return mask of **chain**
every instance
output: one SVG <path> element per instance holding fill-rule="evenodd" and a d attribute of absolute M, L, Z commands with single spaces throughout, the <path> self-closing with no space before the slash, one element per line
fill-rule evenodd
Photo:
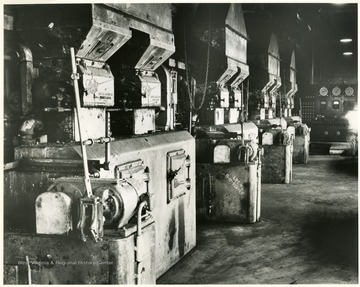
<path fill-rule="evenodd" d="M 191 108 L 195 110 L 199 110 L 202 108 L 205 101 L 206 92 L 208 83 L 208 77 L 210 58 L 211 36 L 211 7 L 209 7 L 209 21 L 208 36 L 207 57 L 205 80 L 204 89 L 201 101 L 199 107 L 195 107 L 195 104 L 193 100 L 192 95 L 194 92 L 194 98 L 195 96 L 194 90 L 190 91 L 192 86 L 191 81 L 189 83 L 189 76 L 188 67 L 187 54 L 186 35 L 185 22 L 184 25 L 184 46 L 185 68 L 186 73 L 187 89 Z"/>

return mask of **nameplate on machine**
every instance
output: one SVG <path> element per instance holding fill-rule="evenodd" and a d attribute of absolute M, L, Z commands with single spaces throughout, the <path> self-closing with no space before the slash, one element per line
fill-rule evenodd
<path fill-rule="evenodd" d="M 115 92 L 114 91 L 114 78 L 109 68 L 104 63 L 85 60 L 83 60 L 83 63 L 79 65 L 81 71 L 82 77 L 83 97 L 82 99 L 84 107 L 108 107 L 114 105 Z"/>
<path fill-rule="evenodd" d="M 139 76 L 140 81 L 141 85 L 141 92 L 142 96 L 141 101 L 141 106 L 144 107 L 156 107 L 161 105 L 161 84 L 158 78 L 156 73 L 145 71 L 141 71 L 138 76 Z"/>

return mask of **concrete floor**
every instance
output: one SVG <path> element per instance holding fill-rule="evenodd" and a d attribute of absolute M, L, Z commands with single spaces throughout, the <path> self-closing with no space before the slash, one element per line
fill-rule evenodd
<path fill-rule="evenodd" d="M 262 221 L 253 225 L 221 224 L 211 224 L 197 223 L 197 247 L 181 261 L 158 279 L 157 284 L 338 284 L 345 283 L 358 284 L 358 204 L 357 161 L 338 155 L 318 156 L 312 155 L 308 165 L 293 165 L 293 184 L 262 184 Z"/>

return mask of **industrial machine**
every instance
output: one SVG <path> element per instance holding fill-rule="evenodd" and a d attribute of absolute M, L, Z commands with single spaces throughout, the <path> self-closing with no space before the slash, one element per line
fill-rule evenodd
<path fill-rule="evenodd" d="M 292 179 L 292 163 L 294 128 L 292 127 L 288 128 L 286 121 L 281 113 L 281 96 L 279 89 L 282 85 L 280 74 L 280 58 L 277 37 L 272 33 L 271 35 L 266 57 L 261 57 L 255 62 L 255 66 L 260 68 L 254 72 L 256 79 L 254 90 L 255 97 L 252 98 L 250 103 L 250 117 L 259 129 L 259 139 L 264 151 L 262 157 L 262 174 L 261 178 L 263 183 L 290 183 Z"/>
<path fill-rule="evenodd" d="M 289 73 L 289 77 L 286 79 L 285 96 L 282 103 L 283 111 L 282 113 L 287 123 L 288 127 L 294 127 L 295 133 L 293 136 L 293 163 L 307 163 L 309 156 L 310 133 L 311 129 L 307 125 L 302 122 L 302 117 L 298 115 L 292 115 L 292 111 L 294 108 L 294 99 L 295 95 L 298 90 L 296 78 L 296 72 L 295 51 L 292 51 L 290 65 Z M 287 92 L 286 87 L 291 87 Z"/>
<path fill-rule="evenodd" d="M 193 133 L 196 139 L 196 169 L 197 217 L 200 220 L 245 223 L 253 223 L 259 221 L 260 217 L 261 189 L 261 173 L 260 150 L 258 144 L 258 130 L 254 123 L 246 121 L 247 102 L 244 83 L 249 74 L 249 68 L 247 64 L 247 34 L 241 4 L 233 4 L 199 5 L 190 30 L 197 36 L 188 35 L 185 42 L 193 44 L 185 47 L 190 62 L 193 66 L 191 75 L 193 79 L 193 88 L 190 93 L 192 118 L 194 122 Z M 208 53 L 198 52 L 199 47 L 203 47 Z M 202 53 L 206 57 L 197 57 L 195 52 Z M 201 83 L 205 74 L 205 83 Z"/>
<path fill-rule="evenodd" d="M 20 67 L 22 118 L 19 127 L 20 145 L 14 147 L 14 162 L 8 164 L 4 176 L 4 215 L 5 223 L 4 246 L 4 282 L 16 284 L 154 284 L 155 280 L 192 249 L 196 245 L 195 206 L 195 141 L 188 131 L 175 131 L 177 96 L 177 63 L 168 59 L 175 51 L 170 4 L 117 4 L 68 5 L 21 5 L 8 7 L 13 10 L 14 30 L 9 32 L 17 35 L 18 45 L 9 46 L 7 52 L 15 54 L 22 47 Z M 17 85 L 8 85 L 6 99 L 13 100 L 11 93 Z M 13 58 L 9 56 L 5 66 L 12 64 Z M 11 77 L 11 66 L 6 75 Z"/>

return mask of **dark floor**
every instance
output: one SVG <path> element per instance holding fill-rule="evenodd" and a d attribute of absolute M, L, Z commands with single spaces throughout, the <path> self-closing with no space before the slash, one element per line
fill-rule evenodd
<path fill-rule="evenodd" d="M 156 281 L 160 284 L 325 284 L 358 283 L 358 204 L 357 161 L 343 156 L 312 156 L 308 165 L 293 165 L 293 184 L 262 184 L 262 213 L 261 222 L 253 225 L 219 224 L 197 224 L 197 246 L 193 251 Z"/>

